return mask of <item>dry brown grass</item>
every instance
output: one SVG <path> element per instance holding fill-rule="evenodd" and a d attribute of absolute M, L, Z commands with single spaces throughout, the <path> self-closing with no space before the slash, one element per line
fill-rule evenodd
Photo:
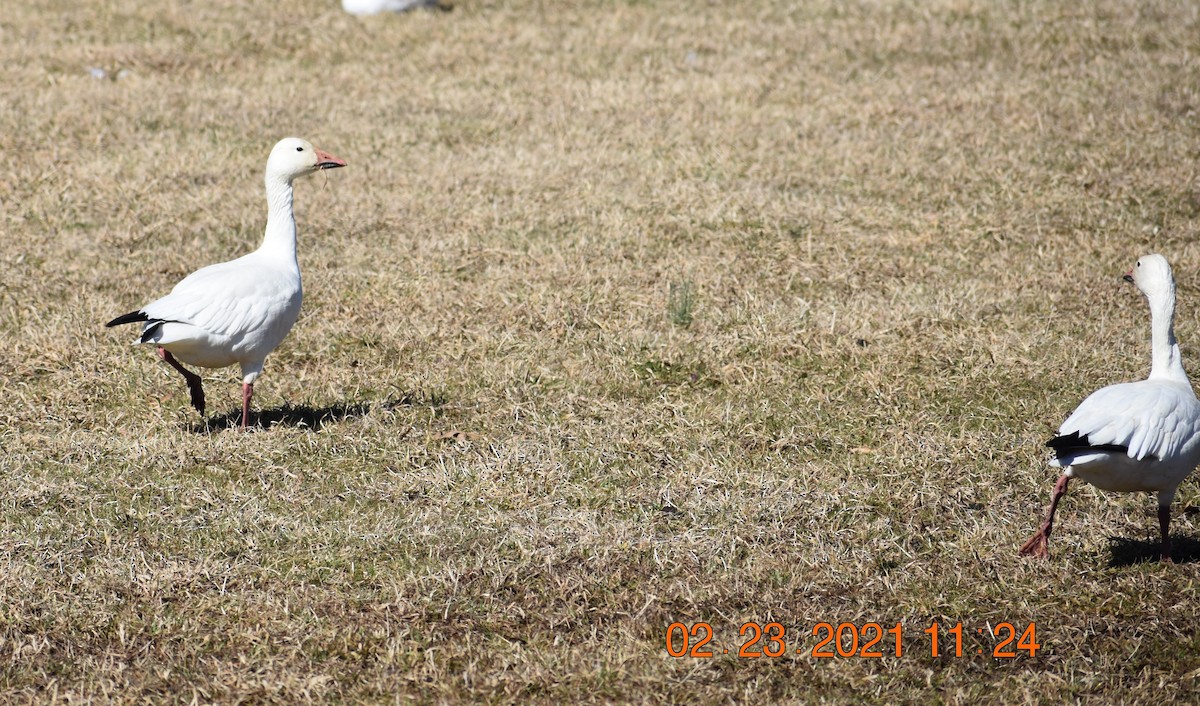
<path fill-rule="evenodd" d="M 1198 372 L 1200 21 L 1195 3 L 1125 2 L 459 2 L 454 11 L 355 21 L 331 0 L 8 2 L 0 18 L 0 238 L 0 700 L 11 702 L 832 702 L 1194 702 L 1200 691 L 1197 492 L 1186 482 L 1174 507 L 1181 565 L 1158 566 L 1152 499 L 1074 488 L 1062 511 L 1048 564 L 1017 558 L 1016 547 L 1037 525 L 1053 479 L 1041 441 L 1091 388 L 1144 375 L 1148 362 L 1145 304 L 1116 278 L 1142 252 L 1165 252 L 1179 275 L 1185 360 Z M 102 322 L 164 292 L 188 271 L 256 247 L 264 220 L 260 169 L 272 142 L 294 133 L 348 160 L 351 167 L 297 184 L 306 311 L 256 387 L 262 427 L 247 434 L 225 428 L 239 406 L 235 373 L 209 372 L 210 427 L 198 422 L 178 376 Z M 734 648 L 741 622 L 777 620 L 803 641 L 817 621 L 906 623 L 908 641 L 901 659 L 671 659 L 663 647 L 667 624 L 703 620 Z M 1033 659 L 930 658 L 919 631 L 931 623 L 1037 623 L 1042 649 Z M 87 67 L 129 71 L 121 80 L 94 80 Z M 694 294 L 689 322 L 678 316 L 681 286 Z"/>

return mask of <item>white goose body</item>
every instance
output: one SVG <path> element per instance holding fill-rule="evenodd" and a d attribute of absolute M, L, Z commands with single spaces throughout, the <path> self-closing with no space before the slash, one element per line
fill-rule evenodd
<path fill-rule="evenodd" d="M 1068 477 L 1076 477 L 1104 490 L 1119 492 L 1151 491 L 1171 494 L 1161 499 L 1166 504 L 1170 503 L 1178 486 L 1200 461 L 1200 405 L 1190 385 L 1174 381 L 1149 379 L 1142 381 L 1109 386 L 1090 395 L 1063 424 L 1056 439 L 1083 438 L 1088 444 L 1064 448 L 1059 456 L 1049 462 L 1051 466 L 1062 468 Z"/>
<path fill-rule="evenodd" d="M 1142 257 L 1125 279 L 1135 283 L 1147 299 L 1151 314 L 1152 367 L 1147 380 L 1107 386 L 1089 395 L 1061 426 L 1058 435 L 1046 444 L 1056 452 L 1050 466 L 1065 469 L 1055 488 L 1048 514 L 1041 528 L 1021 548 L 1020 553 L 1048 557 L 1048 543 L 1057 504 L 1065 493 L 1069 479 L 1077 478 L 1105 490 L 1117 492 L 1157 492 L 1163 561 L 1170 561 L 1169 509 L 1179 485 L 1200 463 L 1200 405 L 1183 368 L 1179 347 L 1174 335 L 1175 283 L 1167 260 L 1158 254 Z"/>
<path fill-rule="evenodd" d="M 424 7 L 434 8 L 439 6 L 438 0 L 342 0 L 343 11 L 358 16 L 366 16 L 390 12 L 403 12 Z"/>
<path fill-rule="evenodd" d="M 284 340 L 299 316 L 303 295 L 296 249 L 297 230 L 293 212 L 293 178 L 324 169 L 345 166 L 345 162 L 297 138 L 287 138 L 278 142 L 270 154 L 265 174 L 268 216 L 263 243 L 256 251 L 234 260 L 205 267 L 181 280 L 169 294 L 135 311 L 110 321 L 107 326 L 138 322 L 144 324 L 138 343 L 155 343 L 163 359 L 177 369 L 187 379 L 193 405 L 204 414 L 204 397 L 199 377 L 182 367 L 179 362 L 213 369 L 238 364 L 243 376 L 243 426 L 248 424 L 248 413 L 253 384 L 262 371 L 266 357 Z"/>
<path fill-rule="evenodd" d="M 298 318 L 302 302 L 302 282 L 296 259 L 282 260 L 261 249 L 235 260 L 206 267 L 193 273 L 177 284 L 169 294 L 141 308 L 148 317 L 140 342 L 161 345 L 183 363 L 216 369 L 239 363 L 245 382 L 253 382 L 262 369 L 266 356 L 282 342 Z"/>

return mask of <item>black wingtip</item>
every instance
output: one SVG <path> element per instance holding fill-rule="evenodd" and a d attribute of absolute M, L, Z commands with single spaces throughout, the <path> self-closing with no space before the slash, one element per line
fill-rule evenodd
<path fill-rule="evenodd" d="M 105 324 L 106 327 L 112 327 L 129 323 L 144 322 L 150 319 L 144 311 L 135 311 L 117 317 Z"/>
<path fill-rule="evenodd" d="M 166 322 L 162 320 L 154 320 L 147 324 L 143 331 L 139 343 L 147 343 L 154 339 L 154 335 L 162 326 Z"/>
<path fill-rule="evenodd" d="M 1094 451 L 1104 451 L 1128 453 L 1128 446 L 1113 444 L 1090 444 L 1086 436 L 1075 431 L 1070 434 L 1057 436 L 1046 442 L 1046 446 L 1054 450 L 1057 456 L 1061 457 L 1076 452 L 1089 450 Z"/>

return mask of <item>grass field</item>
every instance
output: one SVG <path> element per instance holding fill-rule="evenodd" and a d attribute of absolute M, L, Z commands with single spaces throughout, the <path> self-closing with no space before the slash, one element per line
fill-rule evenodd
<path fill-rule="evenodd" d="M 1160 566 L 1153 497 L 1108 495 L 1077 483 L 1060 511 L 1049 563 L 1018 558 L 1016 549 L 1040 522 L 1054 477 L 1043 441 L 1093 388 L 1144 376 L 1149 367 L 1148 314 L 1140 295 L 1118 278 L 1142 253 L 1163 252 L 1176 268 L 1185 366 L 1200 373 L 1200 7 L 1194 2 L 760 1 L 458 2 L 454 10 L 355 20 L 330 0 L 172 2 L 43 0 L 5 4 L 0 30 L 0 701 L 12 703 L 144 702 L 827 703 L 1195 702 L 1200 696 L 1200 499 L 1194 479 L 1181 487 L 1172 528 L 1180 564 Z M 273 142 L 294 133 L 350 163 L 296 183 L 305 312 L 256 385 L 257 428 L 241 433 L 237 370 L 207 371 L 210 419 L 195 414 L 180 377 L 105 321 L 160 296 L 189 271 L 257 248 L 265 218 L 261 171 Z M 812 658 L 817 623 L 904 623 L 901 657 Z M 1035 622 L 1040 651 L 993 659 L 979 629 Z M 736 658 L 743 622 L 786 626 L 788 656 Z M 711 623 L 714 658 L 668 656 L 668 625 Z M 963 656 L 931 657 L 927 627 L 963 623 Z"/>

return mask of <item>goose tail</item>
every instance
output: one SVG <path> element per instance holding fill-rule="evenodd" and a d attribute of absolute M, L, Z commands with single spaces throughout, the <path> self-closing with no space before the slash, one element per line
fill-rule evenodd
<path fill-rule="evenodd" d="M 139 310 L 122 315 L 117 317 L 105 324 L 106 327 L 112 327 L 125 324 L 140 322 L 145 322 L 149 320 L 149 316 L 143 311 Z"/>

